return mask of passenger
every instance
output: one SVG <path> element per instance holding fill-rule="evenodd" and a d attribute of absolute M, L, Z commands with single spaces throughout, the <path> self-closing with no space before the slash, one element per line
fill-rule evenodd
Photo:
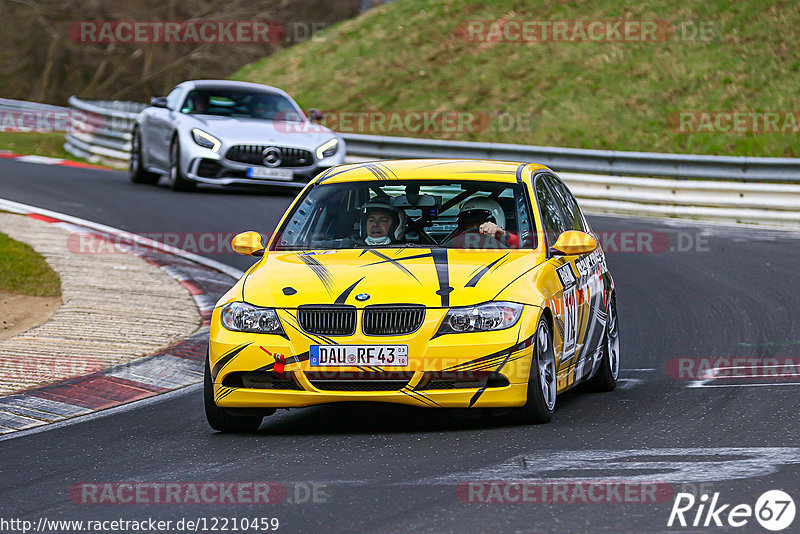
<path fill-rule="evenodd" d="M 505 246 L 515 248 L 519 243 L 518 235 L 505 231 L 505 215 L 499 203 L 491 198 L 483 196 L 476 196 L 469 199 L 461 205 L 458 217 L 456 236 L 460 236 L 468 232 L 475 232 L 492 237 Z"/>

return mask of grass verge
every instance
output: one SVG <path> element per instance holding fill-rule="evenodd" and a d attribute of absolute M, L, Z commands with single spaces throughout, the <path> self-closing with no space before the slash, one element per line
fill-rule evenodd
<path fill-rule="evenodd" d="M 47 263 L 43 257 L 37 253 L 28 245 L 12 239 L 0 232 L 0 292 L 47 297 L 57 297 L 61 295 L 61 286 L 59 277 Z"/>
<path fill-rule="evenodd" d="M 63 146 L 65 137 L 63 133 L 7 132 L 0 132 L 0 150 L 5 150 L 19 154 L 28 155 L 36 155 L 45 156 L 83 162 L 84 160 L 76 158 L 64 150 Z"/>
<path fill-rule="evenodd" d="M 713 131 L 681 133 L 676 125 L 679 112 L 718 112 L 791 113 L 800 118 L 800 94 L 797 90 L 800 56 L 795 52 L 800 21 L 800 5 L 793 0 L 705 1 L 644 0 L 623 5 L 613 0 L 574 1 L 450 0 L 432 3 L 428 0 L 403 0 L 377 7 L 358 17 L 332 26 L 314 39 L 286 49 L 240 69 L 232 78 L 279 86 L 293 95 L 304 108 L 317 107 L 327 112 L 468 111 L 491 117 L 521 117 L 513 127 L 496 123 L 474 130 L 412 132 L 381 126 L 362 133 L 606 149 L 705 154 L 800 157 L 797 133 L 730 133 L 713 126 Z M 553 40 L 541 42 L 471 41 L 467 31 L 470 21 L 664 21 L 676 31 L 664 41 L 575 41 Z"/>

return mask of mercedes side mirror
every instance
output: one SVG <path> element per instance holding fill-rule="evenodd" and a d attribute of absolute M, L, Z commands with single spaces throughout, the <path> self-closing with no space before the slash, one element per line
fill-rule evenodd
<path fill-rule="evenodd" d="M 150 102 L 150 106 L 154 107 L 163 108 L 167 108 L 167 98 L 165 97 L 153 97 Z"/>

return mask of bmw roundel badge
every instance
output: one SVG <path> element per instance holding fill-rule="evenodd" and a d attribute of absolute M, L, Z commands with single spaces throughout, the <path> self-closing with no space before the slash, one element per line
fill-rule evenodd
<path fill-rule="evenodd" d="M 360 293 L 355 296 L 355 299 L 359 301 L 365 301 L 369 299 L 370 297 L 370 295 L 366 293 Z"/>

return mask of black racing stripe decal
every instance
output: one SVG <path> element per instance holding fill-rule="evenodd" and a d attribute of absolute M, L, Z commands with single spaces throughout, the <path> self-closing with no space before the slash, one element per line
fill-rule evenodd
<path fill-rule="evenodd" d="M 421 284 L 420 280 L 406 267 L 399 262 L 410 258 L 405 258 L 393 259 L 378 251 L 371 249 L 368 251 L 377 256 L 383 260 L 383 261 L 371 263 L 362 267 L 366 267 L 388 262 L 395 266 L 406 274 L 414 279 Z"/>
<path fill-rule="evenodd" d="M 310 268 L 323 284 L 329 294 L 332 294 L 333 284 L 333 278 L 328 269 L 312 256 L 299 254 L 300 260 Z"/>
<path fill-rule="evenodd" d="M 365 165 L 361 164 L 343 169 L 337 169 L 335 172 L 333 167 L 324 173 L 317 182 L 321 184 L 323 181 L 334 177 L 335 176 L 342 174 L 355 169 L 361 168 Z"/>
<path fill-rule="evenodd" d="M 441 307 L 449 307 L 449 296 L 453 289 L 449 284 L 449 273 L 448 266 L 447 249 L 431 249 L 431 255 L 434 261 L 439 285 L 439 289 L 435 293 L 441 297 Z"/>
<path fill-rule="evenodd" d="M 419 392 L 412 390 L 401 389 L 400 392 L 410 397 L 420 401 L 428 406 L 435 407 L 440 405 L 435 401 L 427 397 Z"/>
<path fill-rule="evenodd" d="M 469 363 L 458 369 L 459 372 L 484 371 L 493 369 L 505 360 L 506 355 L 500 355 L 493 359 L 475 363 Z M 521 349 L 515 357 L 508 356 L 508 361 L 515 361 L 518 359 L 525 357 L 525 352 Z"/>
<path fill-rule="evenodd" d="M 380 174 L 384 176 L 383 180 L 397 179 L 397 176 L 392 169 L 381 163 L 376 163 L 369 166 L 374 167 Z"/>
<path fill-rule="evenodd" d="M 443 369 L 443 371 L 450 371 L 465 370 L 465 368 L 485 363 L 490 360 L 501 359 L 505 356 L 522 349 L 529 345 L 532 341 L 535 335 L 531 335 L 530 337 L 510 347 L 503 349 L 492 354 L 486 355 L 470 361 Z"/>
<path fill-rule="evenodd" d="M 522 175 L 523 169 L 528 165 L 525 163 L 521 164 L 520 164 L 516 171 L 516 176 L 517 182 L 521 183 L 522 181 Z"/>
<path fill-rule="evenodd" d="M 483 386 L 472 396 L 468 404 L 468 407 L 472 407 L 482 395 L 485 391 L 487 386 Z"/>
<path fill-rule="evenodd" d="M 346 300 L 352 292 L 357 285 L 365 278 L 363 277 L 355 282 L 350 286 L 335 299 L 335 304 L 345 304 Z"/>
<path fill-rule="evenodd" d="M 478 400 L 483 394 L 487 388 L 485 385 L 476 392 L 470 400 L 468 407 L 472 407 Z M 511 354 L 514 352 L 509 352 L 505 359 L 501 362 L 495 370 L 495 372 L 500 373 L 502 369 L 511 359 Z M 519 339 L 522 328 L 521 324 L 518 330 L 517 340 L 519 343 Z"/>
<path fill-rule="evenodd" d="M 493 261 L 487 265 L 480 269 L 480 271 L 471 278 L 464 287 L 475 287 L 479 280 L 493 267 L 499 262 L 506 257 L 510 253 L 507 253 Z"/>
<path fill-rule="evenodd" d="M 427 393 L 424 393 L 419 391 L 413 390 L 409 390 L 411 393 L 419 397 L 436 406 L 440 406 L 440 404 L 433 399 L 428 396 Z"/>
<path fill-rule="evenodd" d="M 216 396 L 216 401 L 222 400 L 222 399 L 226 397 L 236 389 L 237 388 L 223 388 L 225 389 L 221 389 L 217 397 Z"/>
<path fill-rule="evenodd" d="M 222 356 L 212 368 L 211 373 L 212 380 L 214 380 L 220 371 L 234 358 L 245 348 L 252 343 L 246 343 L 235 348 L 229 351 Z"/>
<path fill-rule="evenodd" d="M 394 259 L 386 257 L 388 259 L 368 264 L 369 265 L 375 265 L 384 263 L 389 262 L 401 262 L 407 260 L 423 258 L 433 257 L 432 251 L 427 253 L 417 254 Z M 370 249 L 364 252 L 375 252 L 374 250 Z M 401 251 L 404 249 L 400 249 Z"/>
<path fill-rule="evenodd" d="M 326 180 L 344 173 L 364 168 L 372 172 L 379 180 L 390 180 L 389 173 L 392 177 L 397 178 L 396 174 L 389 168 L 384 165 L 369 162 L 342 169 L 334 171 L 333 168 L 327 171 L 318 179 L 317 183 L 321 183 Z"/>

